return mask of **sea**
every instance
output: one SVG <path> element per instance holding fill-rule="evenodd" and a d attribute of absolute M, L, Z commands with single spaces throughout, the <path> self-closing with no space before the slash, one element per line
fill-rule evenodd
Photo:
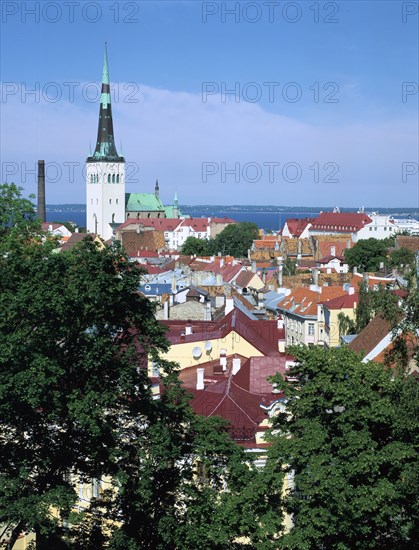
<path fill-rule="evenodd" d="M 240 222 L 254 222 L 262 229 L 272 231 L 276 231 L 282 228 L 285 222 L 288 218 L 298 218 L 315 217 L 319 215 L 320 210 L 306 211 L 291 210 L 277 211 L 266 211 L 246 209 L 242 210 L 237 209 L 231 210 L 211 210 L 210 206 L 202 210 L 191 207 L 184 209 L 180 207 L 183 212 L 194 217 L 228 217 Z M 86 227 L 86 214 L 85 210 L 78 209 L 72 210 L 67 208 L 63 204 L 61 209 L 57 206 L 52 210 L 47 207 L 46 218 L 48 222 L 72 222 L 81 228 Z M 399 218 L 406 218 L 411 217 L 417 219 L 419 216 L 419 211 L 413 211 L 405 212 L 409 209 L 402 209 L 391 211 L 382 209 L 381 213 L 391 214 Z M 367 212 L 374 209 L 368 209 Z"/>

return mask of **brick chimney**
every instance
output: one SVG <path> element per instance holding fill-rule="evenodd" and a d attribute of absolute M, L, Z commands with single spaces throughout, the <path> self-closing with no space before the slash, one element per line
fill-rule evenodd
<path fill-rule="evenodd" d="M 38 217 L 42 223 L 46 222 L 46 215 L 45 192 L 45 160 L 38 160 L 38 194 L 37 209 Z"/>

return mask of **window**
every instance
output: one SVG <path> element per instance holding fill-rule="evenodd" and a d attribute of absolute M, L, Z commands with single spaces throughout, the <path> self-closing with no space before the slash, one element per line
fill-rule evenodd
<path fill-rule="evenodd" d="M 119 204 L 119 199 L 116 199 L 116 204 Z"/>
<path fill-rule="evenodd" d="M 111 181 L 111 176 L 109 173 L 107 179 L 108 183 L 112 182 Z"/>
<path fill-rule="evenodd" d="M 119 183 L 119 174 L 117 174 L 116 179 L 116 183 Z"/>
<path fill-rule="evenodd" d="M 308 326 L 308 333 L 310 336 L 314 336 L 314 323 L 309 323 Z"/>
<path fill-rule="evenodd" d="M 372 227 L 371 228 L 370 226 L 369 231 L 372 231 Z"/>
<path fill-rule="evenodd" d="M 112 204 L 112 200 L 110 198 L 109 200 L 109 204 Z"/>
<path fill-rule="evenodd" d="M 157 363 L 153 361 L 152 364 L 152 377 L 159 377 L 160 375 L 160 365 Z"/>
<path fill-rule="evenodd" d="M 115 174 L 113 174 L 112 177 L 112 183 L 115 183 Z"/>

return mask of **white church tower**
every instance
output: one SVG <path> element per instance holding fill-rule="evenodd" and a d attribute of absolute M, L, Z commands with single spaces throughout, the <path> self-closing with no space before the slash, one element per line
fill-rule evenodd
<path fill-rule="evenodd" d="M 97 142 L 93 155 L 88 157 L 86 163 L 86 220 L 87 232 L 98 234 L 106 240 L 111 239 L 113 232 L 113 228 L 125 221 L 125 159 L 117 153 L 114 136 L 111 106 L 110 87 L 106 43 L 100 103 L 100 109 Z"/>

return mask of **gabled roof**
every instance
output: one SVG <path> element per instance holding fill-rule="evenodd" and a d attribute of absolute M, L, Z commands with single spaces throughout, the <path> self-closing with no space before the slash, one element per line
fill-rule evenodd
<path fill-rule="evenodd" d="M 191 342 L 199 342 L 205 340 L 221 339 L 226 337 L 230 332 L 234 331 L 258 350 L 262 354 L 268 356 L 279 354 L 278 347 L 278 340 L 284 338 L 284 329 L 278 329 L 276 321 L 266 320 L 250 320 L 246 314 L 235 307 L 230 313 L 223 318 L 217 321 L 193 321 L 189 324 L 192 326 L 192 334 L 185 335 L 185 321 L 170 320 L 160 321 L 168 327 L 168 331 L 166 336 L 172 345 Z"/>
<path fill-rule="evenodd" d="M 337 260 L 340 262 L 344 262 L 345 260 L 342 256 L 336 255 L 328 255 L 318 260 L 318 263 L 325 264 L 329 263 L 331 261 L 336 259 Z"/>
<path fill-rule="evenodd" d="M 345 295 L 341 296 L 322 302 L 326 308 L 330 310 L 353 309 L 356 307 L 359 301 L 359 295 L 357 291 L 352 294 L 345 293 Z"/>
<path fill-rule="evenodd" d="M 293 237 L 299 237 L 303 232 L 306 229 L 307 225 L 313 222 L 314 218 L 288 218 L 285 223 L 287 224 L 288 230 Z"/>
<path fill-rule="evenodd" d="M 235 281 L 236 285 L 241 288 L 246 288 L 253 279 L 254 277 L 258 277 L 259 278 L 257 274 L 251 271 L 244 270 L 239 273 L 239 274 Z"/>

